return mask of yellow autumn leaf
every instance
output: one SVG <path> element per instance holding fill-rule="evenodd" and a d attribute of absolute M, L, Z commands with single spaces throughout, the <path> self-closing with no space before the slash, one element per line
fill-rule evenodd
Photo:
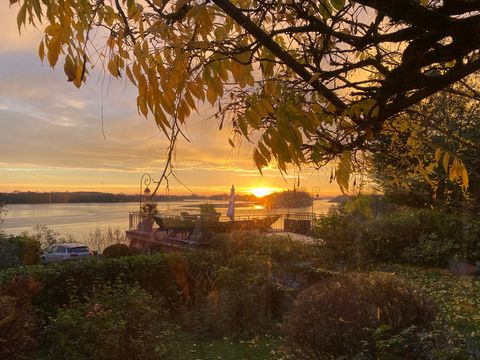
<path fill-rule="evenodd" d="M 447 174 L 449 173 L 448 168 L 449 170 L 449 154 L 450 153 L 446 152 L 443 157 L 443 162 L 442 162 L 445 173 Z"/>
<path fill-rule="evenodd" d="M 48 41 L 47 48 L 48 52 L 47 56 L 50 66 L 53 67 L 55 66 L 58 60 L 62 45 L 61 42 L 60 36 L 56 36 L 52 38 Z"/>
<path fill-rule="evenodd" d="M 44 41 L 42 40 L 39 45 L 38 52 L 39 57 L 43 63 L 45 56 L 45 50 Z"/>

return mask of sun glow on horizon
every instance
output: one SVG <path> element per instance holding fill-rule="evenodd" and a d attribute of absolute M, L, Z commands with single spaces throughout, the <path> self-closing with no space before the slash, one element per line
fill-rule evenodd
<path fill-rule="evenodd" d="M 278 190 L 275 188 L 263 187 L 259 187 L 257 188 L 253 188 L 249 190 L 253 195 L 259 198 L 270 194 Z"/>

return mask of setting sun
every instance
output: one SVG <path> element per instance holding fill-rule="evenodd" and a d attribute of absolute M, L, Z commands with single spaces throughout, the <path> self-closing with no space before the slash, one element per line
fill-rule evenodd
<path fill-rule="evenodd" d="M 257 197 L 259 197 L 259 198 L 270 194 L 276 191 L 276 189 L 274 188 L 260 187 L 258 188 L 254 188 L 250 189 L 250 192 Z"/>

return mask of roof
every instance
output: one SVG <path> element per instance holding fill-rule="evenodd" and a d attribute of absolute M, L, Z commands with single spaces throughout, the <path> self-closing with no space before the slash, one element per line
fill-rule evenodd
<path fill-rule="evenodd" d="M 53 244 L 56 246 L 63 246 L 68 248 L 83 247 L 87 247 L 89 246 L 85 244 L 75 243 L 61 243 L 57 244 Z"/>

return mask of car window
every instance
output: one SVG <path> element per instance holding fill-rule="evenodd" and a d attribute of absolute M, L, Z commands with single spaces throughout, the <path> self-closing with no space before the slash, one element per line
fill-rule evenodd
<path fill-rule="evenodd" d="M 66 252 L 66 248 L 63 246 L 58 246 L 57 249 L 57 251 L 55 252 L 60 253 L 64 253 Z"/>
<path fill-rule="evenodd" d="M 88 246 L 80 246 L 82 247 L 77 247 L 69 248 L 67 249 L 68 253 L 82 253 L 89 252 L 89 250 Z"/>
<path fill-rule="evenodd" d="M 58 247 L 59 246 L 50 246 L 48 249 L 48 253 L 55 253 Z"/>

